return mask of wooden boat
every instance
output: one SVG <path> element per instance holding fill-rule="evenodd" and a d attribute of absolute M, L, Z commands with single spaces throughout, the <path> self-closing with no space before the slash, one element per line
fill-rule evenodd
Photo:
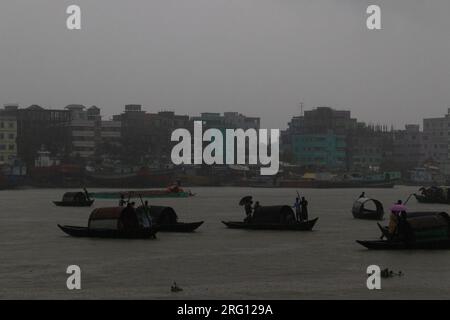
<path fill-rule="evenodd" d="M 388 240 L 371 240 L 365 241 L 357 240 L 358 243 L 367 248 L 373 250 L 395 250 L 418 249 L 450 249 L 450 218 L 446 212 L 410 212 L 402 215 L 403 223 L 394 235 L 390 234 L 387 227 L 383 227 L 379 224 L 377 224 L 383 235 Z"/>
<path fill-rule="evenodd" d="M 414 194 L 414 196 L 418 202 L 423 203 L 450 204 L 450 189 L 447 187 L 441 186 L 443 187 L 433 186 L 432 186 L 428 188 L 422 187 L 418 190 L 422 193 L 420 194 Z"/>
<path fill-rule="evenodd" d="M 430 203 L 443 204 L 450 204 L 450 199 L 436 198 L 431 198 L 424 195 L 414 194 L 414 196 L 419 203 L 427 203 L 432 204 Z"/>
<path fill-rule="evenodd" d="M 118 191 L 100 192 L 90 193 L 89 196 L 98 199 L 112 199 L 117 200 L 121 198 L 122 196 L 126 199 L 139 197 L 144 198 L 186 198 L 196 195 L 188 191 L 181 191 L 159 190 L 132 190 L 130 191 Z"/>
<path fill-rule="evenodd" d="M 67 207 L 90 207 L 94 202 L 94 200 L 89 200 L 81 202 L 77 201 L 53 201 L 53 202 L 56 206 Z"/>
<path fill-rule="evenodd" d="M 192 232 L 194 231 L 203 224 L 203 221 L 186 223 L 188 222 L 179 222 L 178 217 L 174 209 L 170 207 L 160 206 L 150 206 L 147 210 L 149 215 L 151 216 L 152 222 L 153 224 L 157 225 L 159 231 L 168 232 Z M 144 208 L 141 206 L 136 209 L 139 212 L 144 211 Z"/>
<path fill-rule="evenodd" d="M 157 228 L 136 230 L 134 231 L 125 231 L 110 229 L 91 229 L 87 227 L 67 226 L 63 226 L 58 224 L 58 227 L 67 234 L 74 237 L 84 237 L 107 238 L 137 239 L 155 238 L 155 236 L 158 230 Z"/>
<path fill-rule="evenodd" d="M 62 201 L 53 201 L 53 202 L 56 206 L 69 207 L 90 207 L 94 202 L 94 200 L 89 198 L 87 192 L 68 192 L 63 195 L 63 197 Z"/>
<path fill-rule="evenodd" d="M 376 220 L 382 220 L 384 215 L 384 211 L 383 206 L 380 201 L 375 199 L 365 198 L 360 198 L 353 203 L 352 211 L 353 217 L 357 219 Z M 371 204 L 375 207 L 372 209 L 368 209 L 366 205 L 370 205 Z"/>
<path fill-rule="evenodd" d="M 439 249 L 450 249 L 450 239 L 442 240 L 428 241 L 412 243 L 406 243 L 402 241 L 377 240 L 373 240 L 365 241 L 357 240 L 356 242 L 370 250 L 399 250 L 422 249 L 426 249 L 430 250 Z"/>
<path fill-rule="evenodd" d="M 287 230 L 308 231 L 312 229 L 319 218 L 302 222 L 297 222 L 295 218 L 295 214 L 290 206 L 282 205 L 280 206 L 260 206 L 253 214 L 250 220 L 242 222 L 238 221 L 221 221 L 229 228 L 238 229 L 261 230 Z"/>
<path fill-rule="evenodd" d="M 179 222 L 172 224 L 165 224 L 157 225 L 157 227 L 158 231 L 165 232 L 192 232 L 194 231 L 204 223 L 203 221 L 198 221 L 200 222 L 190 222 L 192 223 Z"/>
<path fill-rule="evenodd" d="M 260 223 L 229 221 L 222 221 L 228 228 L 235 229 L 263 230 L 280 230 L 303 231 L 311 231 L 319 218 L 315 218 L 315 219 L 302 222 L 297 222 L 289 224 L 275 223 Z"/>
<path fill-rule="evenodd" d="M 92 211 L 89 218 L 87 227 L 71 226 L 63 226 L 58 224 L 58 227 L 64 232 L 71 236 L 78 237 L 113 238 L 134 238 L 136 239 L 155 238 L 155 235 L 158 230 L 157 226 L 151 224 L 151 217 L 144 211 L 138 211 L 131 207 L 111 207 L 107 208 L 99 208 Z"/>

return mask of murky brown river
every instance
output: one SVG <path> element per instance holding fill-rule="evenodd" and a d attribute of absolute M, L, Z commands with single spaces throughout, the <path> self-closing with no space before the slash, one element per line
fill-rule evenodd
<path fill-rule="evenodd" d="M 194 298 L 219 299 L 343 299 L 347 298 L 380 299 L 402 298 L 406 299 L 427 298 L 450 298 L 450 251 L 415 251 L 407 252 L 369 251 L 355 243 L 355 239 L 374 239 L 380 236 L 375 221 L 354 220 L 351 213 L 352 203 L 362 190 L 343 189 L 321 190 L 314 189 L 300 190 L 309 200 L 310 217 L 318 216 L 319 220 L 313 232 L 290 232 L 233 230 L 225 228 L 221 220 L 242 220 L 244 213 L 237 203 L 241 196 L 250 194 L 263 205 L 292 204 L 297 193 L 293 189 L 193 188 L 198 196 L 187 199 L 153 199 L 150 204 L 167 205 L 174 207 L 181 221 L 206 221 L 197 232 L 190 234 L 158 233 L 158 240 L 130 240 L 71 238 L 57 228 L 57 223 L 86 226 L 91 208 L 63 208 L 54 206 L 51 201 L 60 199 L 65 190 L 0 191 L 0 298 L 63 299 L 99 298 L 152 299 L 189 299 Z M 382 289 L 369 291 L 366 287 L 366 267 L 372 264 L 404 272 L 404 276 L 382 280 Z M 418 188 L 410 187 L 397 187 L 393 189 L 365 190 L 368 196 L 381 200 L 387 208 L 394 200 L 404 199 Z M 82 271 L 82 289 L 70 291 L 66 288 L 66 267 L 74 264 L 80 266 Z M 407 203 L 410 210 L 450 210 L 450 206 L 418 204 L 414 198 Z M 94 207 L 116 205 L 114 200 L 97 200 Z M 174 280 L 183 288 L 182 292 L 172 293 L 169 288 Z"/>

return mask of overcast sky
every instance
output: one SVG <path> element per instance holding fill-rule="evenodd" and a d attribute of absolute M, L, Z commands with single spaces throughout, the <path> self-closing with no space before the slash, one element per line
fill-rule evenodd
<path fill-rule="evenodd" d="M 306 109 L 322 105 L 349 110 L 361 121 L 394 125 L 398 128 L 407 123 L 421 123 L 421 118 L 440 116 L 447 112 L 450 100 L 450 1 L 446 0 L 226 0 L 73 0 L 16 0 L 0 2 L 0 104 L 15 102 L 23 106 L 35 104 L 53 108 L 60 108 L 73 103 L 99 106 L 106 118 L 122 110 L 125 103 L 143 104 L 148 111 L 172 110 L 178 113 L 194 115 L 204 112 L 238 111 L 250 116 L 261 116 L 264 128 L 284 128 L 291 117 L 299 113 L 298 102 L 303 101 Z M 381 5 L 383 31 L 366 30 L 366 9 L 369 4 Z M 82 10 L 82 31 L 66 30 L 66 7 L 71 4 L 80 5 Z"/>

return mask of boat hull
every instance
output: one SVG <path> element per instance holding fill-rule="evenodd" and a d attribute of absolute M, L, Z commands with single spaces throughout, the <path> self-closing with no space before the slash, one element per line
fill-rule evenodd
<path fill-rule="evenodd" d="M 319 218 L 315 218 L 315 219 L 304 222 L 300 222 L 291 224 L 269 224 L 238 222 L 231 221 L 225 222 L 227 221 L 222 221 L 228 228 L 235 229 L 261 230 L 270 230 L 303 231 L 311 231 Z"/>
<path fill-rule="evenodd" d="M 170 224 L 158 225 L 158 231 L 163 232 L 192 232 L 194 231 L 204 223 L 202 220 L 198 222 L 187 223 L 179 222 L 175 224 Z"/>
<path fill-rule="evenodd" d="M 358 213 L 352 212 L 353 216 L 355 219 L 372 220 L 382 220 L 384 215 L 384 212 L 378 213 L 380 212 L 374 212 Z"/>
<path fill-rule="evenodd" d="M 447 240 L 443 240 L 420 242 L 415 242 L 407 244 L 408 243 L 398 241 L 378 240 L 371 240 L 367 241 L 357 240 L 356 242 L 370 250 L 410 250 L 414 249 L 433 250 L 450 250 L 450 239 L 445 239 Z"/>
<path fill-rule="evenodd" d="M 94 200 L 88 200 L 90 201 L 79 202 L 71 201 L 67 202 L 63 201 L 53 201 L 53 202 L 56 206 L 67 207 L 90 207 L 94 202 Z"/>
<path fill-rule="evenodd" d="M 58 226 L 62 231 L 71 236 L 76 237 L 82 237 L 105 238 L 109 238 L 132 239 L 153 239 L 158 231 L 156 227 L 149 230 L 141 230 L 131 231 L 125 232 L 120 230 L 104 229 L 90 229 L 86 227 L 68 226 L 62 226 L 58 224 Z"/>

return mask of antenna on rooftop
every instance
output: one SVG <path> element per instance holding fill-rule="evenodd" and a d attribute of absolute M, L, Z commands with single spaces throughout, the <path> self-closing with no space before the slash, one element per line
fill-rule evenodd
<path fill-rule="evenodd" d="M 300 101 L 298 105 L 298 106 L 300 110 L 300 116 L 303 116 L 303 108 L 304 104 L 303 101 Z"/>

